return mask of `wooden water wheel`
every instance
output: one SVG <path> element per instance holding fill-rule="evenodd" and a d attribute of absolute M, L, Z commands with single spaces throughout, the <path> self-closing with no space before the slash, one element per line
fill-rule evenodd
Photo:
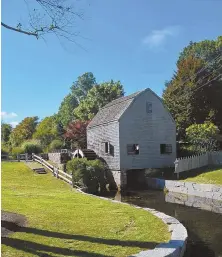
<path fill-rule="evenodd" d="M 88 149 L 77 149 L 73 154 L 73 158 L 87 158 L 87 160 L 95 160 L 97 157 L 96 153 L 92 150 Z"/>

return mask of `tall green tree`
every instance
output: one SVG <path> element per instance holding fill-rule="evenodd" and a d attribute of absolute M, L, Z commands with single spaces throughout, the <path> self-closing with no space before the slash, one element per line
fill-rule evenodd
<path fill-rule="evenodd" d="M 163 93 L 163 98 L 166 105 L 172 114 L 176 122 L 179 135 L 179 138 L 184 138 L 186 128 L 194 123 L 203 123 L 207 120 L 212 122 L 222 130 L 222 105 L 220 104 L 222 97 L 222 83 L 221 79 L 222 65 L 222 56 L 218 54 L 221 50 L 215 47 L 221 44 L 218 39 L 216 43 L 205 41 L 197 43 L 192 43 L 182 51 L 182 52 L 177 63 L 177 69 L 171 80 L 166 83 L 166 87 Z M 212 56 L 217 56 L 217 58 L 212 60 Z"/>
<path fill-rule="evenodd" d="M 59 108 L 58 114 L 57 115 L 57 119 L 58 123 L 62 124 L 63 127 L 66 127 L 70 122 L 74 120 L 74 116 L 73 111 L 78 105 L 78 100 L 77 102 L 76 96 L 70 93 L 64 98 Z"/>
<path fill-rule="evenodd" d="M 188 46 L 183 49 L 179 56 L 178 61 L 179 62 L 184 59 L 185 59 L 189 56 L 192 55 L 197 58 L 200 58 L 205 61 L 210 61 L 220 54 L 221 54 L 222 48 L 222 36 L 220 36 L 215 40 L 205 40 L 198 42 L 193 42 L 191 41 Z"/>
<path fill-rule="evenodd" d="M 75 117 L 74 116 L 73 110 L 79 105 L 80 101 L 83 101 L 87 95 L 88 91 L 96 84 L 96 80 L 92 72 L 87 72 L 82 75 L 78 77 L 71 87 L 71 93 L 68 94 L 63 100 L 59 108 L 59 110 L 57 116 L 57 121 L 65 128 L 69 123 L 74 121 Z"/>
<path fill-rule="evenodd" d="M 6 123 L 2 123 L 1 126 L 1 137 L 2 143 L 7 143 L 9 141 L 10 135 L 12 131 L 12 127 L 11 125 Z"/>
<path fill-rule="evenodd" d="M 52 116 L 44 118 L 38 125 L 37 125 L 35 133 L 33 134 L 33 138 L 40 140 L 41 145 L 44 147 L 48 146 L 57 136 L 57 126 L 56 122 L 55 117 Z"/>
<path fill-rule="evenodd" d="M 80 101 L 84 100 L 87 95 L 88 91 L 96 84 L 96 80 L 92 72 L 87 72 L 85 73 L 77 78 L 77 79 L 73 84 L 71 87 L 71 92 L 76 98 L 79 104 L 80 102 Z"/>
<path fill-rule="evenodd" d="M 111 101 L 116 99 L 122 96 L 124 96 L 124 90 L 122 85 L 119 81 L 115 82 L 112 80 L 109 82 L 101 83 L 100 85 L 96 85 L 88 92 L 87 96 L 79 105 L 74 111 L 74 115 L 76 119 L 84 121 L 91 120 L 96 114 L 99 110 L 101 108 Z"/>
<path fill-rule="evenodd" d="M 38 117 L 36 116 L 32 117 L 27 117 L 24 119 L 15 127 L 10 135 L 10 141 L 12 145 L 13 146 L 17 146 L 21 144 L 26 140 L 31 139 L 38 123 Z"/>

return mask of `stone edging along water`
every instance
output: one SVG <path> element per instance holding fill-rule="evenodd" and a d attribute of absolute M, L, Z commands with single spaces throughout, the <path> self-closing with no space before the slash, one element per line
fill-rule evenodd
<path fill-rule="evenodd" d="M 158 189 L 162 189 L 163 191 L 164 187 L 167 191 L 172 192 L 190 195 L 207 198 L 222 201 L 222 186 L 211 184 L 200 184 L 195 182 L 177 181 L 171 180 L 167 180 L 155 178 L 146 178 L 147 185 L 151 188 Z"/>
<path fill-rule="evenodd" d="M 136 254 L 129 256 L 130 257 L 182 257 L 184 254 L 186 248 L 186 244 L 188 236 L 186 228 L 176 219 L 161 212 L 154 210 L 156 209 L 144 208 L 130 204 L 121 202 L 107 198 L 103 197 L 97 196 L 83 192 L 81 189 L 77 189 L 77 191 L 83 194 L 90 195 L 101 199 L 110 201 L 115 203 L 129 205 L 135 208 L 142 209 L 151 213 L 155 216 L 161 219 L 164 223 L 168 225 L 168 229 L 171 234 L 171 238 L 169 242 L 165 243 L 161 243 L 154 248 L 156 249 L 142 251 Z"/>

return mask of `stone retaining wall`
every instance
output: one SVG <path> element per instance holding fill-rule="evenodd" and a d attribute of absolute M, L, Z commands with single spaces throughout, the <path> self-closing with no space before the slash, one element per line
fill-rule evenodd
<path fill-rule="evenodd" d="M 96 197 L 113 202 L 120 204 L 130 205 L 134 207 L 139 209 L 143 209 L 151 213 L 155 216 L 161 219 L 164 223 L 168 225 L 168 229 L 171 233 L 171 237 L 170 241 L 166 243 L 162 243 L 156 246 L 155 249 L 142 251 L 137 254 L 135 254 L 128 257 L 183 257 L 184 254 L 186 249 L 186 244 L 188 236 L 186 228 L 176 219 L 163 213 L 159 212 L 154 209 L 146 208 L 144 208 L 126 203 L 121 202 L 103 197 L 96 196 L 90 194 L 91 196 Z M 80 192 L 85 194 L 88 194 L 79 189 L 76 190 Z"/>
<path fill-rule="evenodd" d="M 180 193 L 202 197 L 211 199 L 222 200 L 222 186 L 219 186 L 211 184 L 201 184 L 193 182 L 173 181 L 167 180 L 166 179 L 165 184 L 166 189 L 172 192 Z"/>
<path fill-rule="evenodd" d="M 48 157 L 50 161 L 55 162 L 53 163 L 61 164 L 61 153 L 48 153 Z"/>
<path fill-rule="evenodd" d="M 163 190 L 164 188 L 170 192 L 174 192 L 184 194 L 192 195 L 205 198 L 214 199 L 222 201 L 222 186 L 215 185 L 211 184 L 201 184 L 193 182 L 177 181 L 160 179 L 156 178 L 146 178 L 147 185 L 151 188 L 156 189 L 161 189 Z"/>
<path fill-rule="evenodd" d="M 175 193 L 173 192 L 168 192 L 165 196 L 165 201 L 167 202 L 174 203 L 197 208 L 204 210 L 210 211 L 216 213 L 221 213 L 222 215 L 222 201 L 218 201 L 218 200 L 200 197 L 191 195 Z"/>

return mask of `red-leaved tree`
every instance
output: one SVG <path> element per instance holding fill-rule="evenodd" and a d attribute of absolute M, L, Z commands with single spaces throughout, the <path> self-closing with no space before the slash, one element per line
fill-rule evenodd
<path fill-rule="evenodd" d="M 76 121 L 69 123 L 69 124 L 66 129 L 64 136 L 65 140 L 70 142 L 71 143 L 71 147 L 85 149 L 87 148 L 87 140 L 86 129 L 90 121 Z"/>

